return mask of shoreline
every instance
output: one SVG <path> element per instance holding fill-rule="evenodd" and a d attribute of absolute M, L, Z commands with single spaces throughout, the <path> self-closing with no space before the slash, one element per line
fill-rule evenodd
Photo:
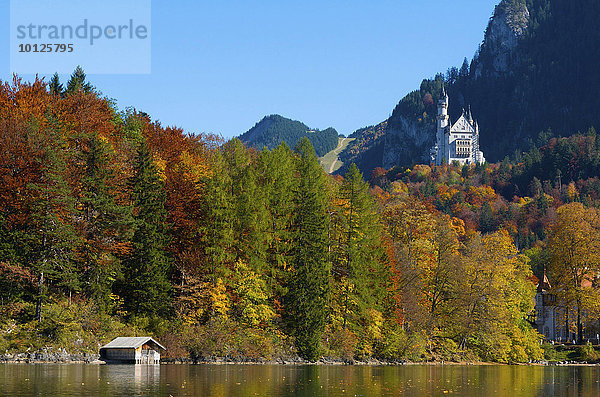
<path fill-rule="evenodd" d="M 311 362 L 296 358 L 261 359 L 251 360 L 237 359 L 218 357 L 209 357 L 196 360 L 189 358 L 161 359 L 160 365 L 269 365 L 292 366 L 314 365 L 325 366 L 369 366 L 373 367 L 380 366 L 600 366 L 600 363 L 573 362 L 569 361 L 563 362 L 544 361 L 527 363 L 505 363 L 470 361 L 431 361 L 425 362 L 369 360 L 365 361 L 351 360 L 338 360 L 323 358 L 316 362 Z M 5 364 L 78 364 L 101 365 L 127 365 L 125 364 L 108 364 L 100 359 L 98 354 L 71 354 L 63 353 L 57 356 L 38 353 L 0 354 L 0 365 Z"/>

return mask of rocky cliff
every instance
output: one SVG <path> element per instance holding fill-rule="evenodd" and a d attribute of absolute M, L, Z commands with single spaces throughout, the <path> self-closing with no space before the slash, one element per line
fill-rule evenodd
<path fill-rule="evenodd" d="M 474 70 L 474 78 L 480 78 L 485 72 L 497 75 L 509 73 L 514 69 L 510 67 L 519 61 L 515 57 L 515 50 L 520 40 L 526 32 L 530 21 L 530 14 L 526 4 L 518 1 L 502 1 L 496 8 L 493 16 L 490 21 L 485 33 L 484 38 Z"/>

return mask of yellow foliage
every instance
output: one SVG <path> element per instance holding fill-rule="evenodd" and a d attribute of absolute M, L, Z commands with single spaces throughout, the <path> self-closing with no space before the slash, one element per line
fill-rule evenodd
<path fill-rule="evenodd" d="M 520 205 L 518 206 L 524 207 L 532 203 L 533 201 L 533 199 L 529 197 L 524 197 L 520 198 L 518 204 Z"/>
<path fill-rule="evenodd" d="M 235 264 L 236 280 L 235 290 L 240 299 L 238 305 L 240 309 L 242 322 L 255 327 L 261 323 L 269 323 L 276 315 L 272 307 L 269 305 L 270 295 L 265 281 L 244 262 L 239 261 Z"/>
<path fill-rule="evenodd" d="M 374 309 L 367 309 L 366 314 L 367 322 L 368 324 L 367 329 L 367 333 L 372 340 L 379 340 L 382 336 L 382 331 L 384 320 L 382 313 Z"/>
<path fill-rule="evenodd" d="M 450 226 L 454 232 L 455 232 L 458 237 L 461 237 L 465 235 L 465 223 L 462 219 L 454 217 L 452 217 L 450 221 Z"/>
<path fill-rule="evenodd" d="M 567 195 L 569 199 L 569 201 L 576 201 L 579 196 L 577 189 L 574 182 L 572 182 L 568 185 L 567 190 Z"/>
<path fill-rule="evenodd" d="M 178 166 L 183 172 L 186 179 L 193 182 L 193 183 L 198 184 L 206 177 L 210 176 L 210 168 L 207 163 L 200 158 L 191 154 L 187 151 L 183 151 L 180 156 L 180 162 Z"/>
<path fill-rule="evenodd" d="M 216 280 L 214 284 L 211 282 L 201 281 L 191 276 L 185 285 L 178 287 L 180 294 L 176 303 L 177 311 L 187 326 L 200 324 L 212 317 L 227 317 L 230 305 L 229 299 L 226 292 L 226 288 L 223 282 L 220 278 Z"/>
<path fill-rule="evenodd" d="M 490 203 L 496 200 L 497 196 L 495 190 L 491 186 L 485 185 L 479 186 L 481 187 L 470 186 L 467 193 L 467 203 L 474 205 L 478 205 L 482 204 L 486 202 Z"/>
<path fill-rule="evenodd" d="M 159 156 L 154 154 L 153 158 L 153 162 L 158 172 L 158 174 L 161 180 L 164 181 L 166 180 L 166 176 L 165 172 L 166 168 L 166 161 Z"/>
<path fill-rule="evenodd" d="M 579 313 L 579 327 L 587 319 L 596 319 L 600 310 L 600 291 L 592 286 L 600 270 L 600 211 L 595 208 L 588 208 L 577 202 L 561 206 L 557 211 L 557 220 L 551 231 L 548 247 L 550 252 L 550 274 L 553 291 L 563 305 Z"/>
<path fill-rule="evenodd" d="M 415 166 L 412 171 L 418 178 L 423 179 L 427 177 L 431 174 L 431 167 L 427 165 L 415 165 Z"/>
<path fill-rule="evenodd" d="M 393 195 L 400 195 L 404 194 L 408 192 L 408 188 L 406 184 L 405 184 L 401 181 L 393 181 L 391 185 L 391 191 Z"/>
<path fill-rule="evenodd" d="M 214 313 L 219 316 L 226 317 L 230 307 L 230 303 L 228 297 L 226 293 L 226 288 L 224 283 L 221 278 L 218 278 L 215 285 L 211 286 L 213 287 L 209 289 L 209 295 L 213 310 Z"/>

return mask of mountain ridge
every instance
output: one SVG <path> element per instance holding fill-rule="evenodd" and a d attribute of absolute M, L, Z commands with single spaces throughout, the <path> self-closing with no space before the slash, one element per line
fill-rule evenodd
<path fill-rule="evenodd" d="M 283 142 L 292 148 L 304 137 L 308 138 L 319 157 L 323 156 L 337 147 L 338 143 L 338 133 L 334 128 L 330 127 L 324 130 L 312 129 L 305 124 L 299 121 L 290 119 L 277 114 L 273 114 L 264 117 L 251 128 L 239 137 L 241 141 L 250 146 L 260 149 L 264 147 L 268 149 L 273 149 Z"/>

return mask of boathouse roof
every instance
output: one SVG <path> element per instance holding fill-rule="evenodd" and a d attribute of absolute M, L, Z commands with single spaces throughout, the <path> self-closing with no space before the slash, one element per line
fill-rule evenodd
<path fill-rule="evenodd" d="M 164 347 L 151 337 L 118 337 L 113 340 L 107 344 L 100 349 L 116 349 L 131 348 L 136 349 L 143 345 L 148 343 L 153 344 L 162 350 L 166 350 Z"/>

